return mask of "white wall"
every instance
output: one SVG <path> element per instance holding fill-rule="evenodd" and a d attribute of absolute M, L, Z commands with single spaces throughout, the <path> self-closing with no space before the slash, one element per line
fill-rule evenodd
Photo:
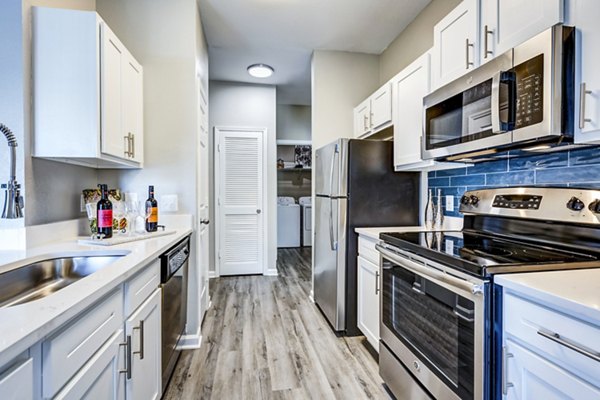
<path fill-rule="evenodd" d="M 198 15 L 196 0 L 171 0 L 167 2 L 158 0 L 96 0 L 97 11 L 144 68 L 144 168 L 140 170 L 100 172 L 100 179 L 107 179 L 116 174 L 119 187 L 126 191 L 137 192 L 142 200 L 146 198 L 148 185 L 155 185 L 156 194 L 160 199 L 160 194 L 177 194 L 179 198 L 179 212 L 193 215 L 196 227 L 197 187 L 197 148 L 199 111 L 196 78 L 198 70 L 208 71 L 206 47 Z M 190 281 L 188 293 L 188 334 L 194 334 L 199 328 L 203 312 L 199 297 L 204 285 L 203 272 L 197 269 L 194 244 L 190 261 Z M 193 234 L 192 243 L 196 240 Z"/>
<path fill-rule="evenodd" d="M 421 55 L 433 46 L 433 27 L 446 15 L 459 4 L 463 0 L 433 0 L 401 33 L 386 49 L 380 56 L 380 84 L 385 83 Z"/>
<path fill-rule="evenodd" d="M 353 109 L 379 87 L 379 56 L 357 53 L 318 50 L 313 53 L 312 64 L 312 129 L 313 150 L 339 138 L 352 137 L 353 133 Z"/>
<path fill-rule="evenodd" d="M 267 200 L 267 222 L 268 240 L 267 269 L 276 270 L 277 248 L 277 227 L 276 192 L 277 188 L 276 173 L 276 90 L 274 86 L 256 85 L 230 82 L 210 81 L 209 108 L 209 124 L 211 131 L 211 139 L 214 144 L 214 127 L 224 126 L 229 127 L 254 127 L 267 128 L 267 145 L 268 149 L 266 162 L 268 191 Z M 214 168 L 211 172 L 211 193 L 214 193 Z M 211 206 L 211 220 L 215 221 L 214 214 L 214 196 Z M 211 243 L 214 243 L 214 224 L 211 225 Z M 214 260 L 211 260 L 210 266 L 215 265 Z M 214 147 L 210 152 L 214 156 Z M 214 167 L 214 162 L 210 164 Z"/>
<path fill-rule="evenodd" d="M 311 140 L 311 106 L 295 105 L 277 105 L 276 111 L 277 113 L 277 139 L 294 140 Z"/>

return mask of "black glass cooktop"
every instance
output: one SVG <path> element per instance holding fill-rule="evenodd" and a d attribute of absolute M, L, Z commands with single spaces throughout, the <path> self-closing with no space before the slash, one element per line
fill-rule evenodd
<path fill-rule="evenodd" d="M 456 231 L 433 232 L 383 233 L 379 236 L 383 241 L 400 249 L 405 250 L 478 276 L 484 276 L 495 273 L 506 272 L 525 272 L 529 268 L 539 270 L 535 266 L 598 261 L 598 255 L 575 252 L 555 248 L 549 245 L 535 245 L 474 232 Z"/>

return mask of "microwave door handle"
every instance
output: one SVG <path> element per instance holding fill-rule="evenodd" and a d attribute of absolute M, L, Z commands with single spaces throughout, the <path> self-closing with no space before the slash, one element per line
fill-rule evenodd
<path fill-rule="evenodd" d="M 492 133 L 502 133 L 506 131 L 501 130 L 502 126 L 500 118 L 500 93 L 501 75 L 502 71 L 498 71 L 500 72 L 495 73 L 492 79 L 491 98 L 491 111 Z"/>
<path fill-rule="evenodd" d="M 513 129 L 514 125 L 516 99 L 515 98 L 515 76 L 514 72 L 499 71 L 492 77 L 491 100 L 491 111 L 492 133 L 503 133 Z M 501 86 L 505 84 L 509 85 L 507 96 L 508 102 L 508 121 L 502 121 L 500 114 L 501 103 L 500 102 L 500 96 Z"/>

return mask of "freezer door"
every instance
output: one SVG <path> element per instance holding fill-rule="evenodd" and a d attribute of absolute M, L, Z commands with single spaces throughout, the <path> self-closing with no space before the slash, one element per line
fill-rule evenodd
<path fill-rule="evenodd" d="M 336 331 L 345 330 L 345 297 L 346 271 L 345 252 L 346 247 L 345 238 L 346 207 L 347 199 L 334 199 L 317 196 L 315 200 L 315 209 L 314 272 L 314 299 Z"/>
<path fill-rule="evenodd" d="M 316 169 L 315 180 L 315 194 L 319 195 L 335 197 L 341 196 L 344 197 L 347 193 L 347 165 L 348 167 L 347 157 L 348 139 L 340 139 L 316 150 L 314 164 Z"/>

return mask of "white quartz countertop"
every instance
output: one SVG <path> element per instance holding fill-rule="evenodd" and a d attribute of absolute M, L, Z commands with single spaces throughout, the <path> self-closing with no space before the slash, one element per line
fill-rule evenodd
<path fill-rule="evenodd" d="M 600 268 L 596 269 L 542 272 L 500 275 L 495 277 L 495 282 L 505 288 L 537 302 L 588 322 L 600 325 Z"/>
<path fill-rule="evenodd" d="M 20 251 L 0 251 L 0 273 L 14 267 L 43 259 L 64 256 L 95 254 L 127 254 L 110 265 L 42 299 L 19 305 L 0 309 L 0 367 L 18 355 L 104 296 L 156 259 L 177 242 L 193 232 L 188 228 L 177 228 L 174 234 L 112 246 L 78 245 L 76 237 Z"/>

